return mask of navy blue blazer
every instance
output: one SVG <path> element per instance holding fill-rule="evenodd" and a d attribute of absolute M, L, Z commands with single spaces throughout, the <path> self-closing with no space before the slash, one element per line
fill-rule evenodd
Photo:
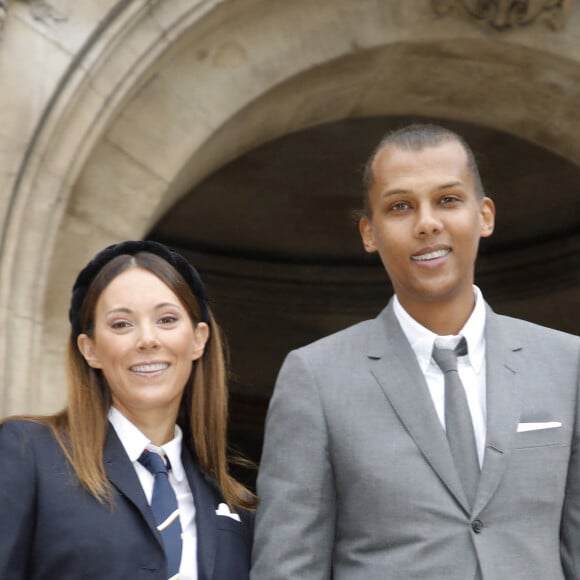
<path fill-rule="evenodd" d="M 82 487 L 47 426 L 27 421 L 9 421 L 0 426 L 0 579 L 5 580 L 141 580 L 166 580 L 166 563 L 161 541 L 144 493 L 133 466 L 113 428 L 109 428 L 104 453 L 105 471 L 112 485 L 114 505 L 100 503 Z M 182 456 L 184 468 L 194 497 L 196 509 L 198 578 L 202 580 L 248 580 L 253 532 L 253 513 L 241 512 L 241 523 L 229 517 L 216 515 L 216 509 L 223 500 L 215 482 L 201 472 L 188 450 L 184 450 Z"/>

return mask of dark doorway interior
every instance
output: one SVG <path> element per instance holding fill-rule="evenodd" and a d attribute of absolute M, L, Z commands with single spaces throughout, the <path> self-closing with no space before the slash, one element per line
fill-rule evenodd
<path fill-rule="evenodd" d="M 228 340 L 231 364 L 231 440 L 234 447 L 259 462 L 265 413 L 279 367 L 287 351 L 378 313 L 392 293 L 379 261 L 363 252 L 354 215 L 361 202 L 361 170 L 367 158 L 385 132 L 419 118 L 360 118 L 314 127 L 267 143 L 228 164 L 194 188 L 156 224 L 148 237 L 169 243 L 184 252 L 199 269 L 208 287 L 214 312 Z M 557 155 L 502 132 L 451 121 L 436 120 L 465 136 L 477 155 L 486 191 L 494 200 L 497 208 L 496 233 L 482 244 L 476 280 L 494 309 L 580 335 L 580 169 Z M 240 472 L 253 485 L 253 473 Z"/>

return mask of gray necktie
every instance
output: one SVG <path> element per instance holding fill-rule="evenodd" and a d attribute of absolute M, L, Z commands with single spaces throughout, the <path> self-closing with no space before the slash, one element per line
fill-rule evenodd
<path fill-rule="evenodd" d="M 467 355 L 467 344 L 463 336 L 455 349 L 433 347 L 433 358 L 444 374 L 445 386 L 445 421 L 447 438 L 459 477 L 470 505 L 472 508 L 477 488 L 480 471 L 473 426 L 464 387 L 457 371 L 457 356 Z"/>

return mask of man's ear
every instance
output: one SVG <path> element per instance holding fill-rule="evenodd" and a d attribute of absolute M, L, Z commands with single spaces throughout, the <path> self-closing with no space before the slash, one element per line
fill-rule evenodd
<path fill-rule="evenodd" d="M 371 221 L 365 214 L 359 219 L 359 229 L 363 243 L 364 248 L 366 252 L 371 253 L 376 252 L 377 250 L 374 240 Z"/>
<path fill-rule="evenodd" d="M 77 345 L 81 353 L 85 359 L 88 365 L 94 368 L 98 369 L 102 369 L 102 365 L 100 360 L 97 356 L 96 351 L 94 340 L 90 338 L 87 334 L 80 334 L 77 339 Z"/>
<path fill-rule="evenodd" d="M 197 360 L 202 357 L 205 347 L 210 335 L 210 330 L 208 324 L 204 322 L 199 322 L 194 328 L 194 338 L 192 352 L 192 360 Z"/>
<path fill-rule="evenodd" d="M 493 201 L 489 197 L 484 197 L 480 204 L 480 211 L 481 221 L 480 236 L 485 238 L 491 236 L 494 230 L 495 222 L 495 206 Z"/>

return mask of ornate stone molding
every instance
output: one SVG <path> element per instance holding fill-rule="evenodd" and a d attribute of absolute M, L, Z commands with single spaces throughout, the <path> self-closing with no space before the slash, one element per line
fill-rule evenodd
<path fill-rule="evenodd" d="M 30 13 L 35 20 L 48 24 L 52 22 L 57 22 L 66 21 L 67 17 L 54 8 L 50 3 L 45 0 L 25 0 L 29 7 Z"/>
<path fill-rule="evenodd" d="M 8 4 L 9 0 L 0 0 L 0 35 L 1 33 L 7 16 L 8 8 Z"/>
<path fill-rule="evenodd" d="M 57 10 L 48 2 L 45 0 L 19 0 L 28 5 L 31 16 L 37 21 L 47 24 L 54 22 L 64 21 L 68 18 Z M 0 0 L 0 36 L 6 21 L 8 15 L 9 7 L 11 0 Z"/>
<path fill-rule="evenodd" d="M 552 30 L 560 29 L 566 24 L 568 12 L 573 0 L 432 0 L 432 6 L 436 14 L 442 16 L 456 9 L 461 10 L 474 18 L 487 21 L 492 27 L 499 31 L 530 25 L 537 21 L 544 21 Z"/>

